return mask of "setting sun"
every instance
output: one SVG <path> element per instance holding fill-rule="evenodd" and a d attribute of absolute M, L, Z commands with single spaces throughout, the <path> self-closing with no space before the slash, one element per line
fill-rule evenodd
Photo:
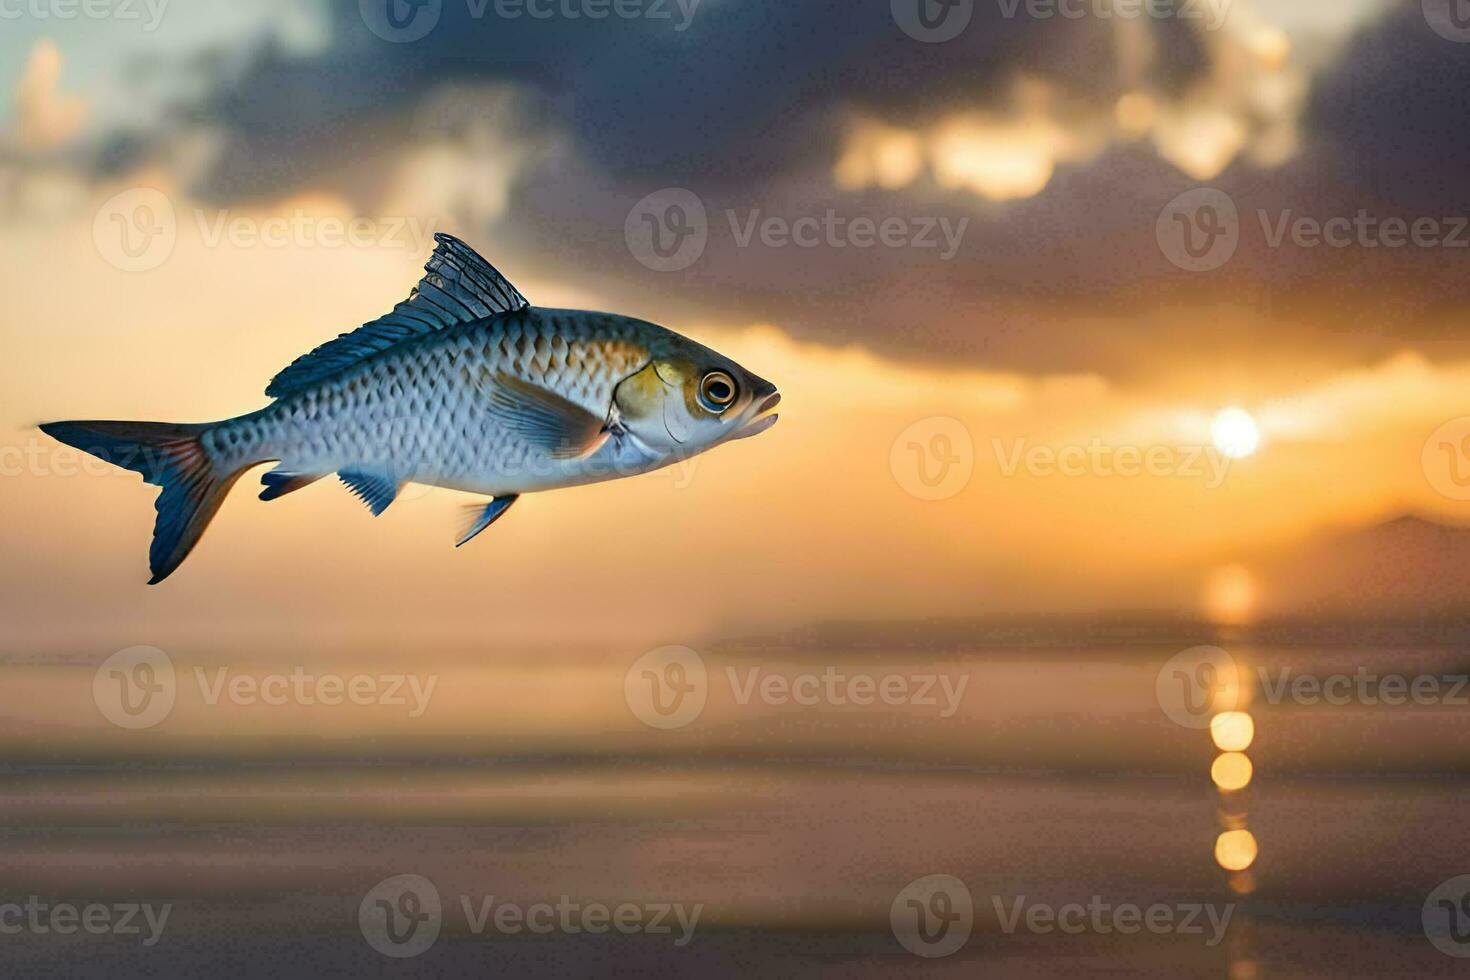
<path fill-rule="evenodd" d="M 1258 450 L 1260 443 L 1260 433 L 1256 422 L 1251 414 L 1240 408 L 1232 407 L 1223 410 L 1216 415 L 1211 425 L 1211 435 L 1214 446 L 1220 453 L 1232 459 L 1242 459 L 1251 456 Z"/>

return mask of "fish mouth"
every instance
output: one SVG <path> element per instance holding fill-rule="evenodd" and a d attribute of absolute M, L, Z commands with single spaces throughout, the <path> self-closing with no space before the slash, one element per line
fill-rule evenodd
<path fill-rule="evenodd" d="M 729 441 L 747 438 L 760 434 L 773 426 L 779 420 L 779 415 L 771 412 L 779 404 L 781 397 L 780 392 L 772 390 L 750 414 L 749 418 L 730 436 Z"/>

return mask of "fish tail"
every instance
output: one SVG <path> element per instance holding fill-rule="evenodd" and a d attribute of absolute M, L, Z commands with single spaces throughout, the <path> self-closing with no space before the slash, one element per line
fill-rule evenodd
<path fill-rule="evenodd" d="M 151 585 L 162 581 L 182 563 L 201 537 L 237 478 L 254 463 L 219 465 L 210 451 L 208 435 L 217 425 L 110 421 L 65 421 L 40 425 L 42 431 L 59 441 L 118 466 L 140 473 L 146 482 L 163 488 L 155 503 L 157 514 L 150 552 Z"/>

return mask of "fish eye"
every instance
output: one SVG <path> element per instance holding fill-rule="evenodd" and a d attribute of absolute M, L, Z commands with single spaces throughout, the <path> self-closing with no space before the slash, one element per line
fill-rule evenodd
<path fill-rule="evenodd" d="M 737 391 L 736 383 L 730 375 L 722 371 L 711 371 L 702 378 L 699 388 L 699 402 L 705 409 L 715 414 L 719 414 L 726 410 L 736 399 Z"/>

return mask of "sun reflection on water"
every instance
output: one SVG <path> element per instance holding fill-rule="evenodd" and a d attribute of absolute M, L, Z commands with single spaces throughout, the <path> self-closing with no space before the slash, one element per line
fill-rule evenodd
<path fill-rule="evenodd" d="M 1258 846 L 1256 840 L 1248 829 L 1226 830 L 1217 837 L 1214 851 L 1216 860 L 1222 868 L 1233 872 L 1244 871 L 1254 863 L 1258 854 Z"/>
<path fill-rule="evenodd" d="M 1214 703 L 1230 710 L 1219 710 L 1210 718 L 1209 733 L 1217 752 L 1210 768 L 1210 776 L 1218 797 L 1218 822 L 1220 829 L 1213 846 L 1213 859 L 1226 873 L 1226 885 L 1232 895 L 1243 899 L 1256 891 L 1257 883 L 1254 867 L 1259 856 L 1259 843 L 1249 828 L 1249 789 L 1254 777 L 1254 766 L 1246 751 L 1253 744 L 1256 733 L 1255 720 L 1248 710 L 1253 690 L 1238 676 L 1231 679 L 1238 697 L 1231 703 Z M 1228 944 L 1229 976 L 1234 980 L 1246 980 L 1257 976 L 1257 964 L 1253 954 L 1249 908 L 1239 910 Z M 1244 673 L 1243 660 L 1237 656 L 1234 661 L 1238 672 Z"/>
<path fill-rule="evenodd" d="M 1239 791 L 1249 784 L 1253 775 L 1253 766 L 1249 758 L 1241 752 L 1225 752 L 1216 758 L 1211 768 L 1211 777 L 1216 786 L 1222 791 Z"/>
<path fill-rule="evenodd" d="M 1255 732 L 1253 717 L 1245 711 L 1224 711 L 1211 718 L 1210 727 L 1211 737 L 1217 748 L 1225 752 L 1242 752 L 1251 745 Z"/>

